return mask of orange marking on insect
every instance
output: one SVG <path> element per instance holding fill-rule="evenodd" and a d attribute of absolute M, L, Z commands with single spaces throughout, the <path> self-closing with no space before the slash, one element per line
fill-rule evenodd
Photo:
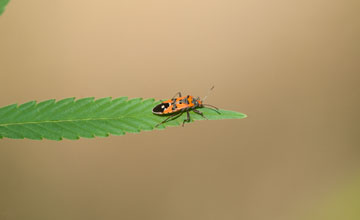
<path fill-rule="evenodd" d="M 187 119 L 184 120 L 183 125 L 184 126 L 185 121 L 189 122 L 190 118 L 189 111 L 193 110 L 196 113 L 207 119 L 203 114 L 203 113 L 195 109 L 198 108 L 203 108 L 205 105 L 214 108 L 220 114 L 218 110 L 219 109 L 214 106 L 205 104 L 203 104 L 203 100 L 207 99 L 206 98 L 206 96 L 202 101 L 199 97 L 197 98 L 193 98 L 195 97 L 189 95 L 187 96 L 181 96 L 181 92 L 177 93 L 180 96 L 177 98 L 171 98 L 173 99 L 166 100 L 154 107 L 152 111 L 154 114 L 161 115 L 170 115 L 169 117 L 162 122 L 157 125 L 156 126 L 156 127 L 161 124 L 164 123 L 176 115 L 181 114 L 184 112 L 187 112 Z M 211 91 L 214 87 L 213 87 L 209 90 Z"/>

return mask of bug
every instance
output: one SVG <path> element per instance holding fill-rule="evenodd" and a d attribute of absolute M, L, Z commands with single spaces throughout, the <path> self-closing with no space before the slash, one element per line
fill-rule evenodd
<path fill-rule="evenodd" d="M 184 126 L 185 122 L 190 122 L 190 116 L 189 112 L 192 111 L 200 115 L 204 118 L 207 119 L 201 111 L 197 110 L 198 108 L 202 108 L 206 106 L 207 106 L 214 110 L 219 114 L 220 114 L 219 109 L 213 105 L 205 104 L 202 102 L 208 97 L 206 96 L 202 99 L 198 98 L 200 97 L 195 98 L 195 97 L 190 95 L 184 96 L 181 95 L 181 92 L 179 92 L 174 95 L 174 97 L 159 104 L 154 107 L 152 111 L 154 114 L 159 115 L 169 115 L 166 119 L 155 126 L 156 127 L 164 123 L 165 123 L 171 119 L 175 119 L 181 115 L 185 112 L 187 113 L 187 118 L 183 120 L 182 126 Z M 214 89 L 214 85 L 209 91 L 208 93 Z M 175 98 L 177 95 L 179 97 Z"/>

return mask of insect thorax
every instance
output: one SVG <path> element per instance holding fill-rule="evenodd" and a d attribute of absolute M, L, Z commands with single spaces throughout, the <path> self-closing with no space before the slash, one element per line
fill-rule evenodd
<path fill-rule="evenodd" d="M 199 97 L 198 98 L 194 98 L 193 101 L 195 107 L 201 107 L 202 106 L 202 102 Z"/>

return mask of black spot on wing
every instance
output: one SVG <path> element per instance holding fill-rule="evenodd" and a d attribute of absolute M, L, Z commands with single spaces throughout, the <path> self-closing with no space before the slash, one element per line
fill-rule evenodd
<path fill-rule="evenodd" d="M 154 107 L 152 111 L 152 112 L 156 114 L 163 113 L 165 109 L 169 107 L 171 105 L 168 103 L 160 103 L 160 104 Z"/>

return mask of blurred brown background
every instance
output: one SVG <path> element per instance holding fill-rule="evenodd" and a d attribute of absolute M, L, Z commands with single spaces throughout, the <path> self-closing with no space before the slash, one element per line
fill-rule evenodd
<path fill-rule="evenodd" d="M 312 0 L 300 1 L 219 1 L 214 0 L 184 1 L 87 1 L 83 0 L 67 1 L 34 0 L 30 1 L 11 1 L 0 20 L 0 106 L 34 100 L 40 101 L 52 98 L 125 96 L 151 98 L 167 98 L 179 91 L 203 97 L 211 86 L 216 88 L 206 102 L 226 109 L 239 111 L 248 114 L 248 118 L 241 120 L 204 121 L 166 130 L 75 141 L 41 141 L 0 139 L 0 220 L 116 219 L 179 220 L 243 219 L 250 220 L 326 219 L 327 203 L 350 186 L 355 186 L 360 174 L 359 126 L 360 18 L 360 2 L 355 0 L 339 1 Z M 340 203 L 347 207 L 360 205 L 360 200 L 346 199 Z M 349 218 L 360 219 L 350 211 Z"/>

